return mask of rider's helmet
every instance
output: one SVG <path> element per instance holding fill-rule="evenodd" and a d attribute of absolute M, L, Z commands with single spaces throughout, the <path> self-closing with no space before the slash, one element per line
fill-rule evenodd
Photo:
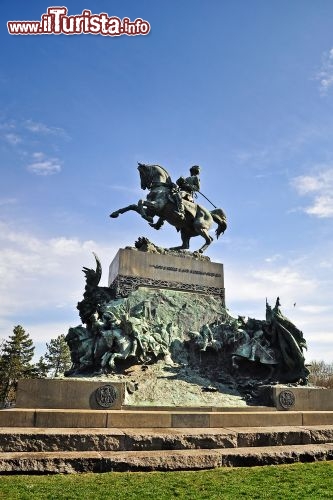
<path fill-rule="evenodd" d="M 190 170 L 191 175 L 198 175 L 200 172 L 200 166 L 196 165 L 195 165 L 191 167 Z"/>

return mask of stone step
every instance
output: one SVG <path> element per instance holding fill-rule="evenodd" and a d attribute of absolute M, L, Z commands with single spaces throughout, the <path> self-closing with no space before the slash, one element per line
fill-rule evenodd
<path fill-rule="evenodd" d="M 197 428 L 240 427 L 248 426 L 253 427 L 327 425 L 333 425 L 333 411 L 255 411 L 251 412 L 235 411 L 185 411 L 107 410 L 49 409 L 28 409 L 14 408 L 0 411 L 0 427 L 32 427 L 55 428 L 63 427 L 76 428 L 173 428 Z"/>
<path fill-rule="evenodd" d="M 215 468 L 223 466 L 256 466 L 300 462 L 309 462 L 333 459 L 333 442 L 324 444 L 314 444 L 249 448 L 182 450 L 134 451 L 106 451 L 94 452 L 90 451 L 66 452 L 0 453 L 0 474 L 13 473 L 62 473 L 128 471 L 160 471 L 183 470 L 194 470 Z"/>
<path fill-rule="evenodd" d="M 175 405 L 171 406 L 159 406 L 137 405 L 127 405 L 123 404 L 120 410 L 133 411 L 165 411 L 188 412 L 243 412 L 275 412 L 279 411 L 274 407 L 264 406 L 250 406 L 236 407 L 206 406 L 179 406 Z"/>
<path fill-rule="evenodd" d="M 166 450 L 205 449 L 235 448 L 317 444 L 333 442 L 333 426 L 318 426 L 298 427 L 283 426 L 277 427 L 194 428 L 177 428 L 169 429 L 147 428 L 143 429 L 133 428 L 124 429 L 80 428 L 52 428 L 0 428 L 0 452 L 4 453 L 15 452 L 36 452 L 113 451 L 143 451 Z"/>

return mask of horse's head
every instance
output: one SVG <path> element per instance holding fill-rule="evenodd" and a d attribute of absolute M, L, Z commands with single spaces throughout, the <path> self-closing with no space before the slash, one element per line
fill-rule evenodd
<path fill-rule="evenodd" d="M 138 162 L 138 168 L 140 175 L 141 183 L 141 187 L 143 190 L 147 189 L 151 189 L 155 183 L 170 184 L 172 183 L 169 173 L 162 167 L 158 165 L 151 165 L 143 164 Z"/>
<path fill-rule="evenodd" d="M 141 189 L 145 190 L 146 189 L 150 189 L 150 187 L 152 182 L 150 172 L 150 166 L 145 164 L 139 163 L 138 161 L 138 167 L 137 167 L 139 171 L 141 184 Z"/>

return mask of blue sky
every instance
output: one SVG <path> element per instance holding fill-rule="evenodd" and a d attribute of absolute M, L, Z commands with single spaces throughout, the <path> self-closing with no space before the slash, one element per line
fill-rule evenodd
<path fill-rule="evenodd" d="M 114 221 L 107 217 L 110 212 L 146 196 L 140 189 L 136 161 L 165 165 L 174 179 L 187 174 L 192 163 L 202 165 L 201 183 L 203 193 L 227 213 L 230 228 L 207 252 L 213 261 L 224 262 L 227 305 L 231 313 L 263 318 L 266 298 L 272 303 L 279 294 L 283 310 L 303 331 L 309 345 L 307 359 L 333 360 L 333 222 L 333 3 L 329 0 L 270 1 L 264 0 L 193 0 L 158 2 L 151 0 L 67 1 L 70 16 L 80 14 L 84 8 L 114 16 L 146 19 L 152 27 L 148 36 L 114 38 L 89 35 L 9 36 L 6 24 L 8 20 L 38 20 L 52 4 L 39 0 L 31 2 L 5 0 L 1 3 L 0 128 L 1 183 L 0 188 L 0 338 L 7 338 L 15 324 L 21 324 L 28 330 L 42 353 L 45 343 L 80 322 L 75 306 L 81 298 L 84 284 L 81 266 L 93 266 L 92 250 L 100 256 L 104 270 L 103 284 L 107 283 L 107 269 L 118 248 L 133 244 L 137 237 L 145 234 L 158 245 L 171 246 L 178 244 L 179 236 L 172 227 L 154 231 L 134 212 Z M 199 237 L 192 242 L 193 250 L 202 245 Z"/>

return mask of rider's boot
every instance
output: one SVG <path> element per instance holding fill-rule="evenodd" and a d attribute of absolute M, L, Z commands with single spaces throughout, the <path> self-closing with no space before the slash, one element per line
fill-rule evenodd
<path fill-rule="evenodd" d="M 181 198 L 178 199 L 177 210 L 175 211 L 175 215 L 176 213 L 180 220 L 180 221 L 184 221 L 185 219 L 185 212 L 183 203 Z"/>

